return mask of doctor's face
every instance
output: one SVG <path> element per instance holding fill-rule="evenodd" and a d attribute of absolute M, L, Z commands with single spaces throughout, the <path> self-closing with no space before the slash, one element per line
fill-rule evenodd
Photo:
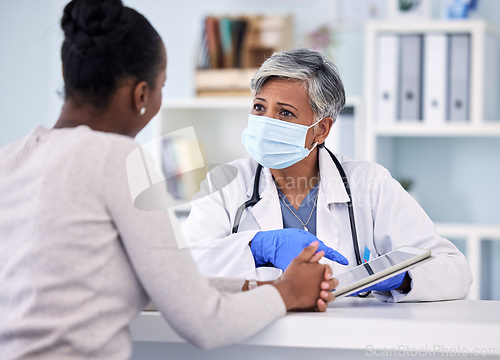
<path fill-rule="evenodd" d="M 254 98 L 251 114 L 268 117 L 297 124 L 309 126 L 314 123 L 314 115 L 309 104 L 309 98 L 303 85 L 300 81 L 275 78 L 273 78 L 265 82 L 260 92 Z M 313 127 L 308 132 L 305 145 L 309 148 L 313 142 Z"/>

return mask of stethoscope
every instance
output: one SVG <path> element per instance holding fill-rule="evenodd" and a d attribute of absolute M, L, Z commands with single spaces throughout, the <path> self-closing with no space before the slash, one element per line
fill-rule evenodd
<path fill-rule="evenodd" d="M 325 147 L 326 150 L 335 164 L 342 179 L 346 191 L 350 201 L 347 203 L 349 215 L 351 232 L 354 249 L 357 265 L 361 265 L 363 263 L 360 255 L 358 242 L 353 207 L 351 192 L 347 177 L 343 168 L 337 158 L 330 150 Z M 255 174 L 255 176 L 252 197 L 238 208 L 236 213 L 232 231 L 233 235 L 238 232 L 239 223 L 241 219 L 243 211 L 249 207 L 253 206 L 258 203 L 261 199 L 259 192 L 259 187 L 260 177 L 263 166 L 258 164 Z"/>

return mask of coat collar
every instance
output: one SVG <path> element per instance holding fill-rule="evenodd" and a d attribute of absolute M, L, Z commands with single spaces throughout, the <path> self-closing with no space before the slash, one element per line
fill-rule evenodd
<path fill-rule="evenodd" d="M 256 205 L 251 208 L 251 212 L 261 228 L 265 230 L 280 228 L 283 226 L 281 213 L 277 191 L 269 168 L 263 168 L 259 186 L 259 192 L 261 199 Z M 320 202 L 327 208 L 334 203 L 347 203 L 349 199 L 340 174 L 329 154 L 325 149 L 319 149 L 320 187 L 320 196 L 325 200 Z M 253 180 L 247 189 L 247 198 L 250 199 L 253 192 L 255 178 L 255 174 Z"/>
<path fill-rule="evenodd" d="M 262 230 L 268 230 L 279 229 L 283 227 L 281 212 L 277 190 L 271 173 L 268 168 L 264 168 L 263 167 L 259 185 L 259 192 L 261 199 L 258 203 L 251 208 L 252 214 Z M 254 178 L 247 190 L 247 198 L 250 199 L 252 195 L 255 179 L 255 175 Z"/>

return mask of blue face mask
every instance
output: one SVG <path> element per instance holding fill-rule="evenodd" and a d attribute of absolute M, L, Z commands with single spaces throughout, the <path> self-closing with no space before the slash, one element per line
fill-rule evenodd
<path fill-rule="evenodd" d="M 243 131 L 242 138 L 242 142 L 250 156 L 263 166 L 272 169 L 284 169 L 298 162 L 306 157 L 318 145 L 317 141 L 310 150 L 305 147 L 305 141 L 308 129 L 317 124 L 321 119 L 310 126 L 300 125 L 263 116 L 259 116 L 250 114 L 247 128 Z"/>

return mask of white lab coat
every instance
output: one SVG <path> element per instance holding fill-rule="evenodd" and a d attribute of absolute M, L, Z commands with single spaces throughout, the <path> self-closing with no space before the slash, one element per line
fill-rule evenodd
<path fill-rule="evenodd" d="M 431 249 L 435 259 L 408 272 L 412 280 L 410 293 L 404 294 L 397 291 L 375 293 L 376 298 L 387 301 L 427 301 L 464 298 L 467 294 L 472 281 L 472 276 L 466 259 L 451 242 L 438 236 L 432 222 L 419 205 L 383 167 L 375 163 L 352 160 L 342 156 L 338 156 L 348 178 L 351 189 L 361 258 L 367 245 L 372 258 L 404 245 Z M 257 163 L 252 159 L 242 159 L 223 166 L 211 172 L 202 185 L 200 193 L 193 202 L 190 215 L 182 227 L 194 258 L 201 272 L 207 276 L 245 277 L 250 278 L 255 271 L 254 259 L 248 244 L 259 230 L 283 229 L 282 216 L 276 188 L 270 170 L 264 167 L 259 186 L 261 199 L 255 206 L 244 211 L 237 234 L 231 234 L 237 208 L 251 197 Z M 321 262 L 331 264 L 334 275 L 356 265 L 347 207 L 348 197 L 338 171 L 326 150 L 319 149 L 320 178 L 317 205 L 317 237 L 327 245 L 344 255 L 350 261 L 347 267 L 323 258 Z"/>

